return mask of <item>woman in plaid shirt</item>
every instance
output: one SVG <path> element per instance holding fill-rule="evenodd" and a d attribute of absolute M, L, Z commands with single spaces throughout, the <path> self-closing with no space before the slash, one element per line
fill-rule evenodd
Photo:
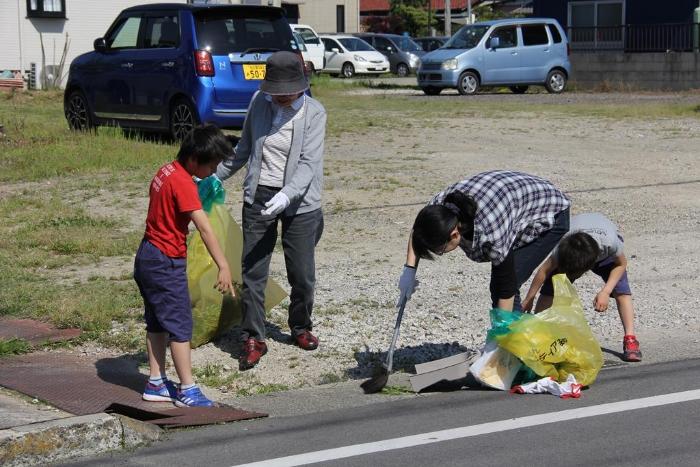
<path fill-rule="evenodd" d="M 492 306 L 506 310 L 521 309 L 519 291 L 520 287 L 569 230 L 569 199 L 548 180 L 524 173 L 498 170 L 480 173 L 450 186 L 435 196 L 417 215 L 409 241 L 406 263 L 399 281 L 400 303 L 410 299 L 416 284 L 416 269 L 420 258 L 430 259 L 459 248 L 471 259 L 477 262 L 492 262 L 490 287 Z"/>

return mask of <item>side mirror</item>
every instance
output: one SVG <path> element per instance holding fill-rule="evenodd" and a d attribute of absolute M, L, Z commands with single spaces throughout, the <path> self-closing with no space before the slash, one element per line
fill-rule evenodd
<path fill-rule="evenodd" d="M 338 48 L 333 48 L 332 47 L 331 52 L 338 53 L 340 52 Z"/>
<path fill-rule="evenodd" d="M 386 49 L 387 53 L 392 54 L 394 52 L 392 47 L 388 45 Z"/>
<path fill-rule="evenodd" d="M 98 52 L 106 52 L 107 50 L 107 46 L 106 42 L 104 38 L 100 37 L 100 38 L 95 39 L 94 44 L 93 42 L 94 49 Z"/>
<path fill-rule="evenodd" d="M 495 49 L 499 48 L 500 44 L 500 38 L 498 37 L 493 37 L 491 38 L 490 39 L 489 48 L 494 49 Z"/>

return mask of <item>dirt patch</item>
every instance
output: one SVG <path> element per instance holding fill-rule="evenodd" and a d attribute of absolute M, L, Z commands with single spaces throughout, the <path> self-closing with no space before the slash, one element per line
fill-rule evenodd
<path fill-rule="evenodd" d="M 691 104 L 700 102 L 699 94 L 573 94 L 563 96 L 483 94 L 469 98 L 446 96 L 440 98 L 501 102 L 504 97 L 524 103 L 522 112 L 492 113 L 484 118 L 441 118 L 390 129 L 368 129 L 365 134 L 345 134 L 326 141 L 324 211 L 327 226 L 318 249 L 315 330 L 322 341 L 318 351 L 306 352 L 289 343 L 285 304 L 274 308 L 268 317 L 269 351 L 258 367 L 241 375 L 239 380 L 225 388 L 229 393 L 267 385 L 292 388 L 367 376 L 372 363 L 388 346 L 395 317 L 396 282 L 405 258 L 406 240 L 416 212 L 434 194 L 449 184 L 482 170 L 514 169 L 547 177 L 571 196 L 573 213 L 599 210 L 619 224 L 624 235 L 641 345 L 674 334 L 691 335 L 699 330 L 697 287 L 700 271 L 700 168 L 696 162 L 700 140 L 700 120 L 696 118 L 623 119 L 574 116 L 558 112 L 527 111 L 529 104 L 569 105 L 658 101 Z M 420 265 L 418 277 L 422 284 L 407 307 L 396 357 L 396 368 L 411 369 L 413 365 L 481 346 L 488 326 L 488 265 L 472 263 L 458 252 Z M 83 201 L 91 213 L 109 215 L 115 211 L 115 199 L 128 198 L 131 202 L 117 211 L 128 229 L 141 229 L 147 208 L 146 185 L 136 180 L 115 192 L 71 195 Z M 607 313 L 596 314 L 590 305 L 600 285 L 591 274 L 576 282 L 594 332 L 601 340 L 619 348 L 623 330 L 613 304 Z M 194 350 L 193 366 L 218 365 L 228 374 L 236 373 L 237 338 L 235 331 L 219 341 Z M 131 272 L 131 258 L 114 258 L 66 276 L 81 281 L 92 274 L 121 275 Z M 240 220 L 242 174 L 225 183 L 233 216 Z M 286 287 L 282 253 L 276 251 L 271 266 L 273 276 Z M 426 97 L 413 89 L 400 92 L 415 96 L 409 103 L 419 107 Z M 669 355 L 677 343 L 667 342 Z"/>

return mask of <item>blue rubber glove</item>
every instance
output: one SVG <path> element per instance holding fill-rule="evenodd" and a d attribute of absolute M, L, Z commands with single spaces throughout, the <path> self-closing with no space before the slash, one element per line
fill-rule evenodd
<path fill-rule="evenodd" d="M 416 277 L 417 268 L 416 268 L 405 265 L 399 280 L 398 287 L 400 291 L 400 295 L 397 304 L 398 307 L 410 299 L 418 284 Z"/>

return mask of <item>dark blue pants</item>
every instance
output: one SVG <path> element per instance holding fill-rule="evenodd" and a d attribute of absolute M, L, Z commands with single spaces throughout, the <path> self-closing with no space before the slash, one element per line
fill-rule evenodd
<path fill-rule="evenodd" d="M 322 235 L 324 223 L 321 209 L 291 216 L 281 214 L 274 218 L 261 215 L 261 210 L 265 209 L 264 203 L 270 200 L 280 189 L 258 185 L 253 204 L 244 203 L 242 218 L 244 239 L 242 265 L 243 286 L 242 291 L 243 311 L 241 339 L 246 340 L 250 337 L 260 340 L 265 340 L 264 311 L 264 292 L 268 279 L 271 256 L 277 240 L 279 220 L 282 225 L 282 241 L 288 281 L 291 287 L 288 324 L 293 335 L 297 335 L 312 329 L 311 315 L 314 301 L 315 283 L 315 248 Z"/>

